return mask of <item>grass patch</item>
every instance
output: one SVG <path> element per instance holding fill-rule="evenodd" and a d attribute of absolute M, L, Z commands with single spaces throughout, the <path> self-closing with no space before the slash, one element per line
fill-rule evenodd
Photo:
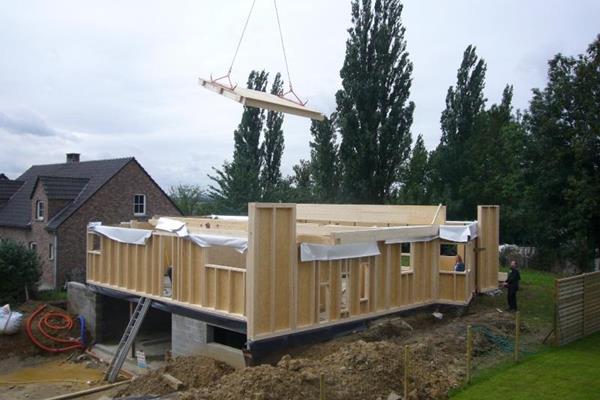
<path fill-rule="evenodd" d="M 530 357 L 517 364 L 505 363 L 484 372 L 476 376 L 471 385 L 451 395 L 452 399 L 461 400 L 482 399 L 591 399 L 600 394 L 600 351 L 600 332 L 560 348 L 555 348 Z"/>
<path fill-rule="evenodd" d="M 517 294 L 518 305 L 523 321 L 533 327 L 549 327 L 553 320 L 554 304 L 554 281 L 558 276 L 548 272 L 540 271 L 533 269 L 521 269 L 521 276 L 520 289 Z M 482 306 L 498 308 L 504 310 L 507 306 L 506 293 L 506 289 L 502 296 L 489 297 L 491 296 L 484 296 L 480 299 Z M 503 273 L 509 270 L 502 268 Z"/>
<path fill-rule="evenodd" d="M 44 291 L 40 291 L 35 295 L 35 299 L 41 301 L 52 301 L 67 300 L 67 293 L 66 291 L 58 290 L 42 290 Z"/>

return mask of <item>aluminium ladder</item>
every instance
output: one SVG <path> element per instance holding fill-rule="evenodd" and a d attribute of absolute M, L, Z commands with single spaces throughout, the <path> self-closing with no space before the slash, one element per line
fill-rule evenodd
<path fill-rule="evenodd" d="M 140 297 L 140 298 L 121 339 L 115 354 L 105 375 L 105 379 L 111 384 L 115 381 L 127 355 L 127 354 L 133 343 L 141 326 L 145 316 L 152 303 L 152 299 L 145 297 Z"/>

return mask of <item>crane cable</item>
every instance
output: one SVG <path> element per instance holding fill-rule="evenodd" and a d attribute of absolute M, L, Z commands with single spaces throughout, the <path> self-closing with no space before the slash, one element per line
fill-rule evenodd
<path fill-rule="evenodd" d="M 287 74 L 290 91 L 293 91 L 291 76 L 289 70 L 288 62 L 284 42 L 281 25 L 276 0 L 273 0 L 278 26 L 281 45 Z"/>
<path fill-rule="evenodd" d="M 277 0 L 273 0 L 279 34 L 286 70 L 289 86 L 289 90 L 278 96 L 304 106 L 307 102 L 303 101 L 294 93 L 289 66 L 284 41 L 280 19 L 277 4 Z M 214 82 L 227 78 L 230 88 L 235 88 L 231 81 L 230 76 L 235 62 L 244 37 L 254 8 L 257 0 L 253 0 L 240 37 L 239 39 L 230 65 L 227 74 L 216 79 L 210 79 Z M 284 97 L 289 94 L 292 94 L 295 99 L 291 99 Z"/>
<path fill-rule="evenodd" d="M 239 40 L 232 60 L 226 76 L 229 76 L 232 70 L 235 61 L 237 56 L 243 39 L 250 19 L 252 13 L 256 2 L 256 0 L 253 0 L 253 2 L 250 9 L 243 28 L 241 35 Z"/>

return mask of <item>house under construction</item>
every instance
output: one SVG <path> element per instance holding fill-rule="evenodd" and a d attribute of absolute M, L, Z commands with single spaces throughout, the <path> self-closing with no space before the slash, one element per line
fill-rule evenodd
<path fill-rule="evenodd" d="M 236 365 L 263 357 L 275 348 L 327 337 L 340 331 L 352 329 L 368 320 L 390 314 L 434 304 L 468 305 L 474 293 L 497 289 L 498 283 L 499 206 L 477 206 L 477 221 L 463 222 L 446 221 L 446 206 L 346 205 L 250 203 L 248 217 L 172 218 L 156 217 L 146 223 L 132 221 L 117 227 L 90 224 L 87 234 L 87 289 L 102 296 L 119 297 L 131 300 L 144 297 L 171 313 L 173 348 L 186 348 L 175 341 L 199 344 L 193 350 Z M 461 255 L 466 267 L 464 272 L 454 272 L 455 254 Z M 189 329 L 194 324 L 202 324 L 202 330 Z"/>

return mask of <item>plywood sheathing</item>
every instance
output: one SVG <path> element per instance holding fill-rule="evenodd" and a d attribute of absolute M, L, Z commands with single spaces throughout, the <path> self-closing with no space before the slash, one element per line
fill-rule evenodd
<path fill-rule="evenodd" d="M 212 81 L 199 78 L 199 82 L 200 86 L 220 94 L 245 106 L 266 109 L 295 115 L 321 121 L 325 118 L 323 114 L 317 111 L 282 97 L 261 91 L 254 90 L 238 86 L 231 88 Z"/>
<path fill-rule="evenodd" d="M 478 290 L 483 292 L 496 289 L 498 288 L 499 251 L 498 247 L 499 241 L 499 206 L 495 205 L 482 205 L 477 208 L 478 231 L 477 268 L 477 284 Z"/>

